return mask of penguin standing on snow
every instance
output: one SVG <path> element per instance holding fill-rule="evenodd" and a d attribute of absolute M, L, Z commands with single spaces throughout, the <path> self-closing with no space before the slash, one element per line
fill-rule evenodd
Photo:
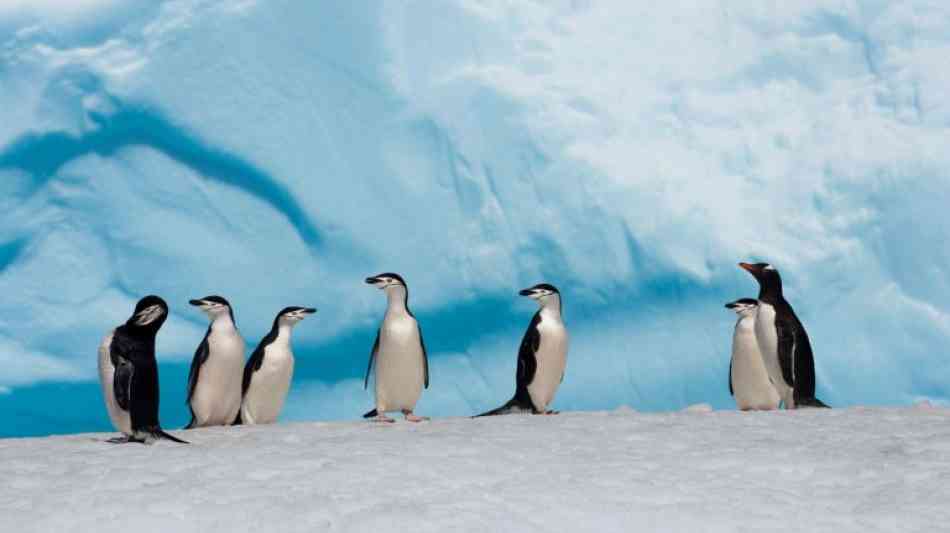
<path fill-rule="evenodd" d="M 309 314 L 315 313 L 317 309 L 300 307 L 286 307 L 277 314 L 270 331 L 261 341 L 246 364 L 243 375 L 242 388 L 243 398 L 240 411 L 234 424 L 268 424 L 276 422 L 285 400 L 291 383 L 294 365 L 294 357 L 290 345 L 292 328 Z"/>
<path fill-rule="evenodd" d="M 186 403 L 189 407 L 192 417 L 186 429 L 201 427 L 231 424 L 237 416 L 241 406 L 242 396 L 242 380 L 245 351 L 245 341 L 236 327 L 232 308 L 228 301 L 219 296 L 209 296 L 200 299 L 190 300 L 190 304 L 202 310 L 211 321 L 204 338 L 196 350 L 190 370 Z"/>
<path fill-rule="evenodd" d="M 771 382 L 760 352 L 755 334 L 755 316 L 759 302 L 753 299 L 743 298 L 727 304 L 725 307 L 734 311 L 739 317 L 735 325 L 729 373 L 729 391 L 734 396 L 738 409 L 743 410 L 773 410 L 778 408 L 780 400 L 779 396 Z"/>
<path fill-rule="evenodd" d="M 168 310 L 166 302 L 158 296 L 149 295 L 138 302 L 132 315 L 126 322 L 109 333 L 100 345 L 98 357 L 99 376 L 108 413 L 114 427 L 125 436 L 110 440 L 115 443 L 128 442 L 148 443 L 158 439 L 166 439 L 181 443 L 187 443 L 164 432 L 159 424 L 159 385 L 155 346 L 156 335 L 167 318 Z"/>
<path fill-rule="evenodd" d="M 414 415 L 413 411 L 423 388 L 428 388 L 429 380 L 427 356 L 420 327 L 408 307 L 408 288 L 402 277 L 394 273 L 385 273 L 365 279 L 366 283 L 386 292 L 388 300 L 388 306 L 372 349 L 363 388 L 367 387 L 375 364 L 375 408 L 364 415 L 364 418 L 371 418 L 383 422 L 395 422 L 384 413 L 400 410 L 408 421 L 419 422 L 427 419 Z"/>
<path fill-rule="evenodd" d="M 477 416 L 499 415 L 515 413 L 556 414 L 548 409 L 563 379 L 566 366 L 569 339 L 567 330 L 562 319 L 562 305 L 560 292 L 552 285 L 543 283 L 519 292 L 520 296 L 526 296 L 538 301 L 540 308 L 535 314 L 524 335 L 519 350 L 516 377 L 516 390 L 513 398 L 502 406 Z"/>
<path fill-rule="evenodd" d="M 815 397 L 816 381 L 813 354 L 807 333 L 788 302 L 783 298 L 781 278 L 777 270 L 768 263 L 739 263 L 740 267 L 749 272 L 758 281 L 760 288 L 754 328 L 757 342 L 770 378 L 778 391 L 785 409 L 792 409 L 800 407 L 829 407 Z"/>

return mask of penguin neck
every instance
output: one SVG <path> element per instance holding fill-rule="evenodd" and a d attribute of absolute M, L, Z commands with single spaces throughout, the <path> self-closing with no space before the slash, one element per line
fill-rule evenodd
<path fill-rule="evenodd" d="M 288 323 L 278 322 L 276 329 L 275 343 L 288 344 L 290 343 L 291 336 L 293 328 L 293 325 Z"/>
<path fill-rule="evenodd" d="M 544 301 L 539 301 L 540 305 L 540 313 L 543 319 L 550 319 L 561 320 L 561 304 L 560 295 L 555 294 L 543 300 Z"/>
<path fill-rule="evenodd" d="M 758 296 L 758 300 L 771 304 L 777 303 L 783 300 L 782 284 L 766 283 L 760 284 L 760 291 Z"/>
<path fill-rule="evenodd" d="M 211 330 L 220 333 L 227 333 L 236 330 L 236 327 L 230 313 L 224 313 L 214 318 L 211 323 Z"/>
<path fill-rule="evenodd" d="M 411 314 L 408 309 L 408 292 L 405 286 L 395 285 L 390 287 L 387 287 L 386 292 L 388 300 L 387 313 L 406 314 Z"/>

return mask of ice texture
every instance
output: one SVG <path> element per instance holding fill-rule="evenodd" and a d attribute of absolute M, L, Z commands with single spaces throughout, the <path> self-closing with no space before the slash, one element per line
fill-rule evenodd
<path fill-rule="evenodd" d="M 947 403 L 950 393 L 950 292 L 947 206 L 950 202 L 949 4 L 941 1 L 714 1 L 689 3 L 483 0 L 314 2 L 235 0 L 218 1 L 46 0 L 0 4 L 0 365 L 0 414 L 16 419 L 0 435 L 108 429 L 105 413 L 94 409 L 95 348 L 105 332 L 126 319 L 137 297 L 156 292 L 169 300 L 173 313 L 159 337 L 164 421 L 183 425 L 186 365 L 206 325 L 186 300 L 218 292 L 234 303 L 237 322 L 252 346 L 267 332 L 274 314 L 286 305 L 318 306 L 320 314 L 294 332 L 298 367 L 284 420 L 353 418 L 371 407 L 360 383 L 384 303 L 361 279 L 384 270 L 404 275 L 431 354 L 432 384 L 418 408 L 421 415 L 462 415 L 497 406 L 512 394 L 517 345 L 534 309 L 515 291 L 545 280 L 561 288 L 572 339 L 567 374 L 554 408 L 601 409 L 627 405 L 642 411 L 681 409 L 696 403 L 728 408 L 727 374 L 732 318 L 721 304 L 756 292 L 754 281 L 734 265 L 741 260 L 767 260 L 778 267 L 815 348 L 819 398 L 833 405 Z"/>

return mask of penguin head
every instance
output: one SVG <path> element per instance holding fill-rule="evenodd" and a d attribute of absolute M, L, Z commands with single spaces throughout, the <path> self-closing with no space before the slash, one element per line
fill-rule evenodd
<path fill-rule="evenodd" d="M 751 316 L 755 313 L 758 306 L 758 300 L 747 298 L 742 298 L 735 301 L 725 304 L 725 307 L 734 311 L 737 315 L 745 317 L 746 316 Z"/>
<path fill-rule="evenodd" d="M 399 274 L 393 273 L 383 273 L 376 276 L 366 278 L 365 282 L 374 286 L 382 290 L 392 287 L 406 287 L 406 284 L 404 280 Z"/>
<path fill-rule="evenodd" d="M 154 295 L 149 295 L 139 300 L 132 315 L 128 320 L 126 324 L 133 327 L 147 329 L 157 332 L 167 318 L 168 311 L 168 307 L 166 303 L 161 297 Z"/>
<path fill-rule="evenodd" d="M 211 295 L 203 298 L 189 300 L 190 304 L 197 307 L 207 315 L 212 321 L 221 316 L 227 315 L 230 316 L 233 323 L 233 311 L 229 302 L 223 297 L 215 295 Z"/>
<path fill-rule="evenodd" d="M 555 299 L 560 300 L 560 294 L 558 289 L 552 285 L 547 283 L 541 283 L 532 287 L 521 290 L 518 294 L 534 299 L 543 305 Z"/>
<path fill-rule="evenodd" d="M 753 264 L 741 262 L 739 267 L 749 272 L 759 283 L 763 287 L 781 287 L 781 279 L 779 273 L 771 264 L 765 263 L 755 263 Z"/>
<path fill-rule="evenodd" d="M 283 324 L 292 326 L 304 319 L 308 315 L 316 313 L 316 309 L 312 308 L 293 306 L 283 308 L 278 314 L 275 321 L 278 324 Z"/>

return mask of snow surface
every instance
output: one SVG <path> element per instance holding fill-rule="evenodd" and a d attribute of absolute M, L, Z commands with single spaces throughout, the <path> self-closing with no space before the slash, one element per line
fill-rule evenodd
<path fill-rule="evenodd" d="M 731 0 L 660 3 L 644 0 L 515 2 L 492 0 L 306 2 L 241 0 L 0 1 L 0 367 L 0 414 L 20 420 L 12 434 L 108 428 L 106 417 L 90 414 L 97 342 L 148 292 L 165 295 L 173 311 L 159 339 L 166 423 L 185 423 L 183 370 L 206 327 L 187 299 L 219 292 L 235 303 L 237 323 L 252 344 L 265 334 L 276 311 L 290 304 L 320 307 L 319 317 L 295 331 L 298 366 L 286 419 L 338 419 L 358 416 L 371 403 L 359 385 L 384 302 L 361 279 L 384 270 L 406 276 L 432 358 L 432 385 L 419 406 L 430 414 L 467 414 L 497 405 L 512 393 L 516 346 L 533 310 L 515 291 L 543 280 L 561 287 L 573 342 L 557 407 L 601 409 L 627 403 L 641 410 L 676 409 L 695 403 L 730 406 L 726 385 L 732 318 L 721 304 L 756 292 L 753 280 L 734 266 L 740 260 L 769 260 L 782 270 L 791 300 L 809 330 L 816 353 L 818 396 L 832 405 L 938 403 L 950 400 L 950 248 L 940 245 L 950 234 L 950 109 L 949 105 L 950 3 L 940 0 Z M 65 408 L 51 400 L 54 385 L 78 399 Z"/>
<path fill-rule="evenodd" d="M 950 515 L 950 409 L 922 407 L 901 409 L 867 408 L 760 413 L 716 412 L 641 414 L 627 408 L 609 412 L 566 413 L 550 417 L 513 416 L 482 419 L 437 419 L 428 423 L 383 425 L 366 422 L 304 423 L 249 427 L 202 429 L 177 433 L 193 441 L 189 447 L 166 442 L 150 446 L 105 444 L 106 434 L 0 440 L 0 531 L 71 531 L 208 531 L 647 531 L 922 532 L 945 531 Z"/>

